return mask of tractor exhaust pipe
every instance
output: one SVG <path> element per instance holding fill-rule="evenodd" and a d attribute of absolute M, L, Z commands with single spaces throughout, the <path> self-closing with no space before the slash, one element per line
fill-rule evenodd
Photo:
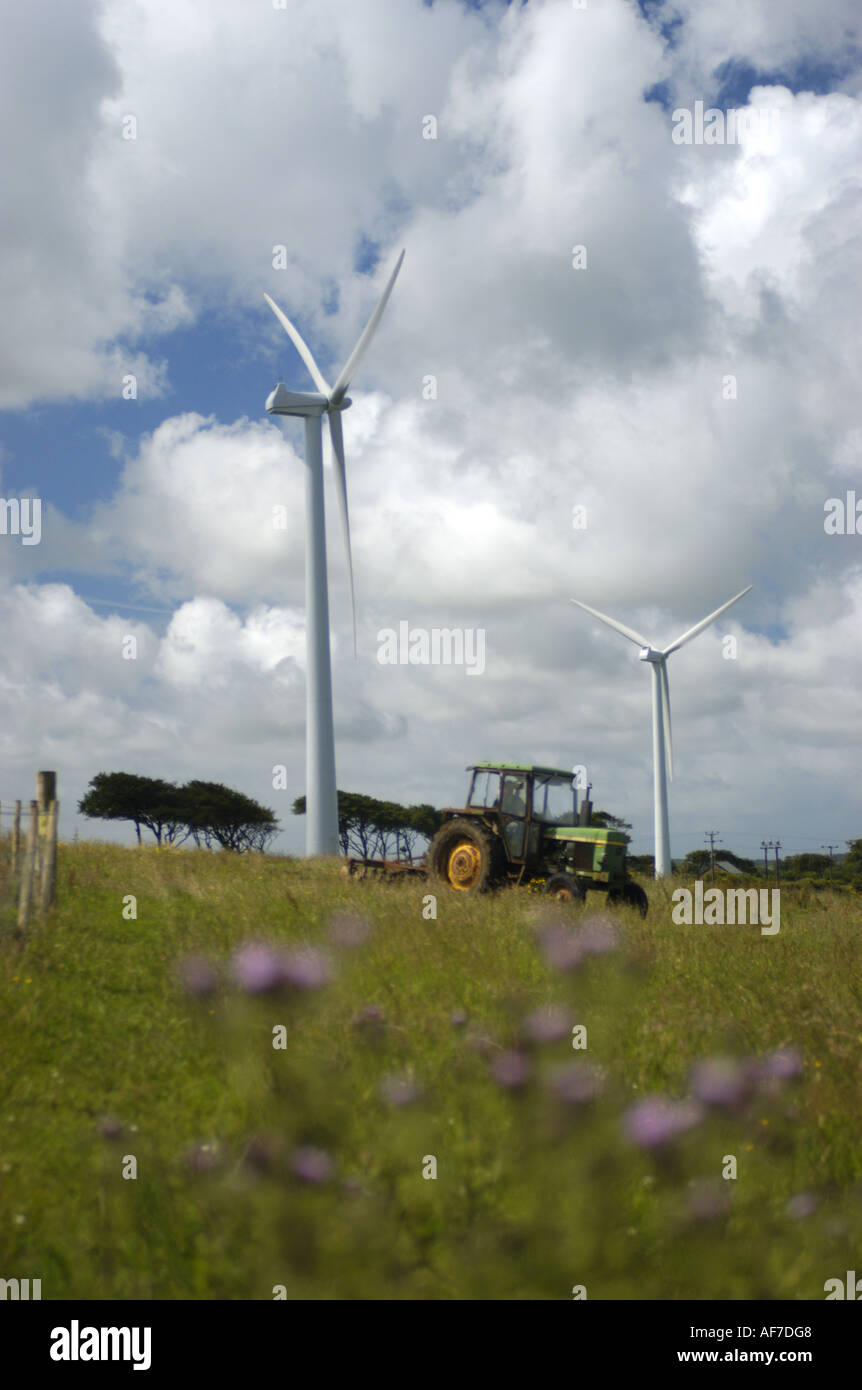
<path fill-rule="evenodd" d="M 578 820 L 579 826 L 588 827 L 590 824 L 593 808 L 593 803 L 589 796 L 592 789 L 592 784 L 588 784 L 584 798 L 581 803 Z"/>

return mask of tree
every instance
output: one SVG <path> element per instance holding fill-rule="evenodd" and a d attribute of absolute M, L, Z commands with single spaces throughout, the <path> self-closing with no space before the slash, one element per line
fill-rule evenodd
<path fill-rule="evenodd" d="M 141 825 L 150 830 L 160 845 L 163 839 L 172 843 L 182 823 L 178 789 L 173 784 L 157 778 L 121 773 L 99 773 L 93 778 L 87 791 L 78 804 L 78 811 L 89 818 L 133 821 L 138 841 L 141 844 Z"/>
<path fill-rule="evenodd" d="M 197 780 L 186 783 L 181 792 L 181 802 L 184 821 L 198 844 L 202 840 L 208 847 L 215 843 L 223 849 L 235 851 L 256 850 L 262 852 L 271 839 L 278 833 L 278 823 L 272 811 L 243 794 L 221 784 Z"/>

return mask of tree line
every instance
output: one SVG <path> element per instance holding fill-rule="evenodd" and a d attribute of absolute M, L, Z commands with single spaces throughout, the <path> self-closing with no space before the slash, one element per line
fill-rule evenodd
<path fill-rule="evenodd" d="M 442 823 L 442 813 L 429 804 L 406 807 L 394 802 L 381 800 L 370 796 L 338 790 L 337 797 L 339 842 L 344 856 L 365 859 L 413 859 L 419 839 L 430 841 Z M 292 811 L 294 815 L 305 815 L 307 799 L 302 795 L 293 802 Z"/>
<path fill-rule="evenodd" d="M 220 848 L 233 851 L 264 851 L 280 828 L 274 813 L 243 794 L 219 783 L 193 780 L 181 786 L 161 779 L 120 772 L 96 774 L 78 805 L 78 812 L 90 818 L 132 822 L 135 827 L 138 843 L 142 843 L 142 828 L 152 833 L 158 845 L 179 845 L 190 839 L 197 847 Z"/>
<path fill-rule="evenodd" d="M 807 879 L 821 886 L 831 882 L 853 886 L 862 891 L 862 839 L 846 841 L 847 852 L 839 862 L 825 853 L 805 852 L 780 858 L 779 875 L 781 881 L 793 882 Z M 717 870 L 719 860 L 728 862 L 745 874 L 763 877 L 765 869 L 763 857 L 753 858 L 740 856 L 722 847 L 715 851 Z M 698 849 L 688 854 L 678 868 L 683 876 L 702 877 L 711 869 L 711 855 L 709 849 Z M 770 850 L 768 858 L 768 875 L 771 880 L 776 876 L 774 854 Z"/>

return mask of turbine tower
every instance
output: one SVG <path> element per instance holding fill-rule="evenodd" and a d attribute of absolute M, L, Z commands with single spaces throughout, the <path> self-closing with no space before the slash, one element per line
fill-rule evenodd
<path fill-rule="evenodd" d="M 639 658 L 652 666 L 654 791 L 655 877 L 660 878 L 671 874 L 671 865 L 667 789 L 667 778 L 673 779 L 672 746 L 669 689 L 666 663 L 669 656 L 695 637 L 752 589 L 750 585 L 663 649 L 656 648 L 644 637 L 629 627 L 576 599 L 571 601 L 641 647 Z"/>
<path fill-rule="evenodd" d="M 339 852 L 337 798 L 334 741 L 322 451 L 322 416 L 327 413 L 347 563 L 354 646 L 356 652 L 356 619 L 341 412 L 352 404 L 346 390 L 378 326 L 404 259 L 403 250 L 376 307 L 333 387 L 329 386 L 298 330 L 268 295 L 264 297 L 298 351 L 317 388 L 317 392 L 293 392 L 280 381 L 265 402 L 268 414 L 301 417 L 305 423 L 306 507 L 305 593 L 306 597 L 306 851 L 307 855 L 334 855 Z"/>

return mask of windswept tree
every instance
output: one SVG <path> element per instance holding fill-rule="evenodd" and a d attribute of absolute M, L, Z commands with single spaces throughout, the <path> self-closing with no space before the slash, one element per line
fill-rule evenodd
<path fill-rule="evenodd" d="M 272 838 L 278 833 L 279 826 L 273 812 L 243 794 L 221 784 L 193 779 L 182 788 L 182 799 L 185 822 L 196 842 L 210 846 L 217 843 L 222 849 L 235 851 L 254 850 L 263 851 Z"/>
<path fill-rule="evenodd" d="M 149 829 L 159 844 L 181 844 L 191 836 L 197 845 L 218 846 L 231 850 L 264 850 L 280 828 L 273 812 L 243 794 L 220 784 L 195 780 L 180 787 L 163 780 L 123 773 L 100 773 L 95 776 L 78 806 L 79 813 L 92 818 L 132 821 L 141 843 L 141 827 Z"/>
<path fill-rule="evenodd" d="M 133 822 L 139 843 L 141 843 L 141 826 L 151 831 L 158 843 L 173 843 L 183 823 L 179 789 L 173 783 L 140 775 L 119 772 L 98 774 L 92 779 L 87 791 L 78 804 L 78 811 L 86 817 Z"/>

